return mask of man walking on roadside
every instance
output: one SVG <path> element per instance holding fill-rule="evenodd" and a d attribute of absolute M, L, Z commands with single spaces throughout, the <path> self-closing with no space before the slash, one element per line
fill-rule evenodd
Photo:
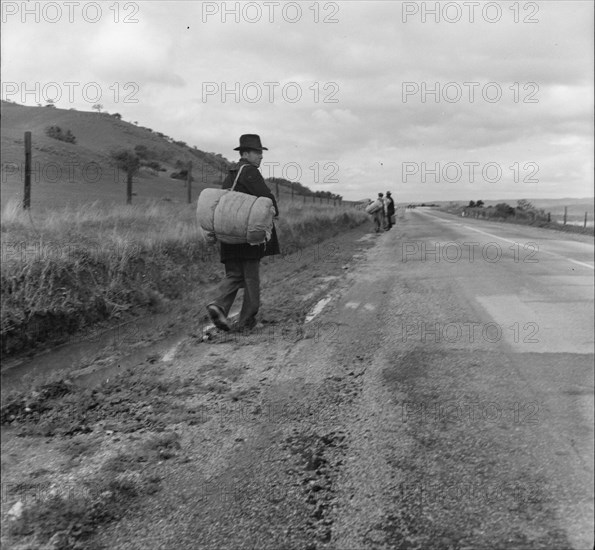
<path fill-rule="evenodd" d="M 378 193 L 378 199 L 374 201 L 379 203 L 379 208 L 373 213 L 373 217 L 375 226 L 375 232 L 378 233 L 384 228 L 385 224 L 385 214 L 384 216 L 385 208 L 383 196 L 383 193 Z"/>
<path fill-rule="evenodd" d="M 392 217 L 395 213 L 395 204 L 390 191 L 387 191 L 386 194 L 385 204 L 386 210 L 386 229 L 387 231 L 391 229 L 393 225 L 392 221 Z"/>
<path fill-rule="evenodd" d="M 270 240 L 260 245 L 220 243 L 220 258 L 225 267 L 225 278 L 220 284 L 217 297 L 207 305 L 208 314 L 215 326 L 224 331 L 235 330 L 250 330 L 256 326 L 256 316 L 260 307 L 260 260 L 266 256 L 280 254 L 280 249 L 274 225 Z M 263 157 L 263 150 L 269 150 L 261 145 L 260 136 L 253 134 L 245 134 L 240 137 L 240 145 L 233 150 L 239 151 L 241 158 L 238 164 L 231 168 L 227 177 L 222 185 L 223 189 L 231 188 L 239 172 L 239 176 L 234 190 L 256 196 L 271 198 L 275 209 L 275 218 L 279 215 L 276 199 L 267 186 L 258 169 Z M 235 299 L 237 292 L 240 288 L 244 289 L 242 308 L 236 325 L 231 327 L 227 317 Z"/>

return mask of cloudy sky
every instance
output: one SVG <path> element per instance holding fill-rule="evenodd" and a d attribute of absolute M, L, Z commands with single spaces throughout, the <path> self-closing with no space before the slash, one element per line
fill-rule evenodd
<path fill-rule="evenodd" d="M 392 190 L 398 201 L 593 197 L 593 3 L 589 1 L 489 2 L 358 2 L 229 2 L 167 1 L 35 2 L 2 2 L 2 98 L 30 105 L 45 103 L 44 92 L 61 108 L 91 109 L 98 99 L 105 109 L 204 150 L 234 159 L 240 133 L 258 133 L 267 148 L 262 168 L 263 175 L 298 180 L 316 190 L 328 190 L 352 200 L 373 196 L 377 191 Z"/>

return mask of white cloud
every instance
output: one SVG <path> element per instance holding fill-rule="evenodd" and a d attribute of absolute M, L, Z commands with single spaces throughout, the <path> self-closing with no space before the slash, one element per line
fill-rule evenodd
<path fill-rule="evenodd" d="M 137 23 L 124 24 L 123 4 L 119 24 L 106 4 L 101 21 L 91 24 L 78 17 L 74 23 L 21 23 L 19 15 L 8 18 L 2 32 L 3 82 L 98 82 L 103 89 L 105 108 L 207 151 L 217 151 L 231 158 L 240 133 L 259 133 L 270 149 L 265 159 L 286 164 L 297 161 L 303 168 L 303 183 L 318 189 L 330 189 L 354 200 L 369 195 L 379 185 L 415 200 L 435 200 L 482 190 L 502 198 L 543 193 L 580 196 L 592 195 L 593 89 L 593 3 L 583 2 L 538 2 L 536 14 L 519 2 L 518 24 L 512 4 L 502 3 L 501 21 L 489 24 L 478 10 L 474 22 L 435 23 L 429 15 L 424 24 L 420 12 L 405 19 L 403 9 L 413 9 L 411 3 L 357 1 L 317 3 L 318 14 L 304 3 L 300 19 L 291 24 L 291 11 L 282 16 L 282 4 L 276 7 L 272 23 L 263 3 L 260 22 L 222 20 L 221 12 L 209 15 L 221 2 L 138 1 Z M 505 171 L 514 163 L 538 163 L 540 184 L 528 189 L 506 175 L 498 184 L 477 190 L 477 184 L 403 181 L 402 165 L 406 162 L 499 162 Z M 116 83 L 136 82 L 138 103 L 115 102 L 109 87 Z M 339 182 L 314 180 L 313 164 L 331 162 L 339 165 Z M 432 90 L 438 82 L 441 92 L 448 83 L 451 96 L 423 94 L 423 85 Z M 500 101 L 489 102 L 481 92 L 501 91 Z M 79 97 L 70 107 L 90 109 L 90 104 Z M 418 91 L 404 98 L 403 91 L 408 84 Z M 469 102 L 468 85 L 475 91 L 474 103 Z M 301 93 L 299 101 L 291 101 L 297 87 Z M 450 101 L 459 86 L 462 98 Z M 257 4 L 251 4 L 251 18 L 255 18 Z M 537 23 L 522 23 L 529 17 Z"/>

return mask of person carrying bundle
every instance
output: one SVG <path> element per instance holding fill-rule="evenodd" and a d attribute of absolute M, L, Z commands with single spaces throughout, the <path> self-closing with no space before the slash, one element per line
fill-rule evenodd
<path fill-rule="evenodd" d="M 232 328 L 227 318 L 239 289 L 244 288 L 243 302 L 237 325 L 233 328 L 237 330 L 250 330 L 256 326 L 256 316 L 260 307 L 260 261 L 263 257 L 280 254 L 280 248 L 274 224 L 270 239 L 262 244 L 254 245 L 246 243 L 236 244 L 220 243 L 220 260 L 225 266 L 225 277 L 218 288 L 218 296 L 207 305 L 208 314 L 215 326 L 222 330 L 228 331 Z M 245 134 L 240 137 L 240 145 L 233 150 L 239 151 L 241 158 L 238 164 L 232 167 L 222 185 L 222 189 L 230 189 L 235 184 L 235 191 L 259 197 L 267 197 L 272 200 L 275 211 L 275 218 L 280 216 L 276 200 L 258 169 L 263 157 L 263 150 L 269 150 L 261 145 L 260 136 L 253 134 Z"/>
<path fill-rule="evenodd" d="M 384 208 L 383 193 L 378 193 L 378 197 L 375 201 L 371 202 L 365 209 L 367 213 L 373 216 L 375 231 L 377 233 L 381 231 L 384 227 L 385 223 L 384 216 Z"/>

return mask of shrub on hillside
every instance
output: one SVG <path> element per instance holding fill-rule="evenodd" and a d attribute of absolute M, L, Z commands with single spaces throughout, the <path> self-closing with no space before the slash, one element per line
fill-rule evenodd
<path fill-rule="evenodd" d="M 166 169 L 162 167 L 160 162 L 167 162 L 171 157 L 171 153 L 157 149 L 147 147 L 146 145 L 139 144 L 134 147 L 134 153 L 139 158 L 141 166 L 147 167 L 157 171 L 166 171 Z"/>
<path fill-rule="evenodd" d="M 72 134 L 70 130 L 63 131 L 61 127 L 57 126 L 50 126 L 45 129 L 46 135 L 52 138 L 70 143 L 76 143 L 76 137 Z"/>
<path fill-rule="evenodd" d="M 166 169 L 162 167 L 160 163 L 157 161 L 141 161 L 141 166 L 147 167 L 153 170 L 158 171 L 166 171 Z"/>
<path fill-rule="evenodd" d="M 141 160 L 145 160 L 152 156 L 152 152 L 144 145 L 136 145 L 134 148 L 135 153 Z"/>
<path fill-rule="evenodd" d="M 533 204 L 529 201 L 525 199 L 522 199 L 517 201 L 517 211 L 528 211 L 535 210 L 535 208 Z"/>
<path fill-rule="evenodd" d="M 187 169 L 183 169 L 172 173 L 170 177 L 174 179 L 186 180 L 188 173 Z"/>

